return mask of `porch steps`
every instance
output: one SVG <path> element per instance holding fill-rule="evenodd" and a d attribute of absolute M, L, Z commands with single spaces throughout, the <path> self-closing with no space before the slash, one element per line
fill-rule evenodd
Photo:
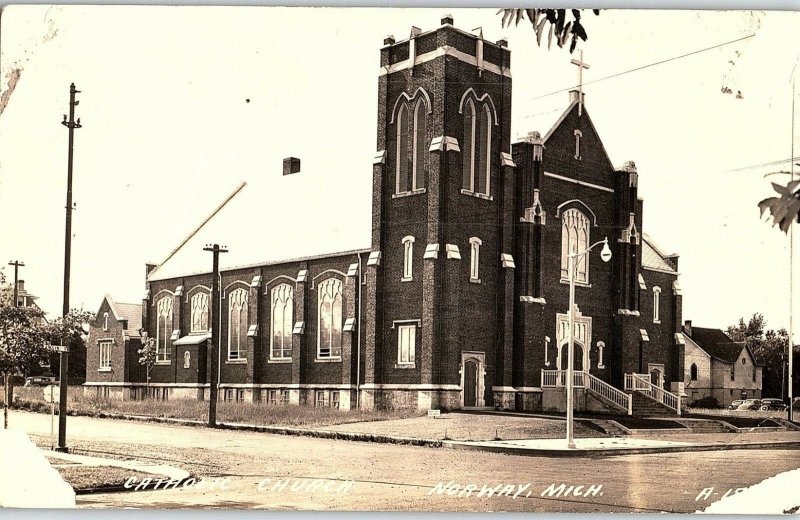
<path fill-rule="evenodd" d="M 633 415 L 642 416 L 657 416 L 655 417 L 667 416 L 674 417 L 677 413 L 672 409 L 650 397 L 643 394 L 635 390 L 632 394 L 633 401 L 632 405 L 633 411 Z"/>

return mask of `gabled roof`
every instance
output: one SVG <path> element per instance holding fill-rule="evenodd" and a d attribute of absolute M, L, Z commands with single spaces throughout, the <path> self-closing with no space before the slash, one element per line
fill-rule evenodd
<path fill-rule="evenodd" d="M 108 303 L 116 321 L 127 321 L 127 333 L 131 336 L 138 336 L 142 325 L 142 308 L 141 304 L 124 303 L 120 302 L 115 302 L 110 295 L 106 295 L 105 299 Z"/>
<path fill-rule="evenodd" d="M 220 255 L 220 269 L 225 270 L 295 261 L 299 259 L 333 256 L 341 252 L 368 251 L 371 244 L 371 173 L 364 173 L 363 182 L 353 183 L 337 175 L 340 168 L 331 166 L 329 171 L 321 166 L 319 170 L 302 170 L 298 173 L 283 176 L 278 172 L 270 172 L 268 176 L 249 181 L 231 196 L 207 218 L 148 276 L 148 280 L 163 280 L 187 275 L 209 273 L 212 265 L 212 255 L 202 249 L 208 244 L 216 243 L 227 247 L 228 252 Z M 370 158 L 365 155 L 364 164 L 357 162 L 353 167 L 360 171 L 371 172 Z M 198 207 L 198 214 L 205 213 Z"/>
<path fill-rule="evenodd" d="M 678 273 L 673 264 L 668 259 L 668 255 L 664 254 L 660 248 L 655 243 L 649 235 L 642 233 L 642 263 L 643 267 L 653 270 L 664 272 L 677 275 Z"/>
<path fill-rule="evenodd" d="M 692 326 L 690 335 L 687 330 L 685 332 L 696 344 L 713 358 L 729 363 L 733 363 L 737 361 L 743 349 L 747 349 L 754 362 L 758 364 L 756 359 L 743 342 L 734 342 L 726 333 L 719 329 L 704 328 Z"/>

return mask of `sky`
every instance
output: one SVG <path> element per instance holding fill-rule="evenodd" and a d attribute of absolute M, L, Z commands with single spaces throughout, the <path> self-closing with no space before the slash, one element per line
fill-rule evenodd
<path fill-rule="evenodd" d="M 107 292 L 119 301 L 140 302 L 144 289 L 145 262 L 159 263 L 243 180 L 254 203 L 270 208 L 270 217 L 248 227 L 253 241 L 284 240 L 310 249 L 348 250 L 341 238 L 369 232 L 372 159 L 375 153 L 379 50 L 386 35 L 407 39 L 412 24 L 426 30 L 436 28 L 445 9 L 74 6 L 14 6 L 3 9 L 0 25 L 0 91 L 7 102 L 0 116 L 0 264 L 16 259 L 26 262 L 20 276 L 48 313 L 60 314 L 62 294 L 67 131 L 59 122 L 67 111 L 70 82 L 81 91 L 76 112 L 84 127 L 76 131 L 71 306 L 96 310 Z M 734 11 L 604 11 L 583 16 L 590 39 L 580 45 L 591 68 L 585 72 L 586 106 L 615 165 L 634 160 L 639 170 L 639 194 L 644 200 L 644 229 L 667 253 L 679 253 L 684 317 L 701 326 L 723 328 L 755 312 L 764 313 L 770 328 L 789 326 L 789 239 L 758 214 L 757 201 L 772 194 L 770 181 L 788 181 L 788 175 L 764 175 L 791 167 L 791 162 L 751 167 L 792 157 L 792 81 L 800 50 L 797 13 Z M 578 74 L 566 49 L 538 47 L 529 24 L 503 29 L 495 9 L 447 9 L 460 29 L 482 28 L 486 40 L 507 39 L 513 56 L 512 141 L 538 128 L 536 123 L 565 108 Z M 302 158 L 301 179 L 282 179 L 281 160 L 289 155 Z M 321 223 L 335 233 L 314 233 Z"/>

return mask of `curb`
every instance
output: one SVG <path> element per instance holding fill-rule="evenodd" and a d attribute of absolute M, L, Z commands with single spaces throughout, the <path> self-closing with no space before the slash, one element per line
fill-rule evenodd
<path fill-rule="evenodd" d="M 455 449 L 492 452 L 513 455 L 539 457 L 582 457 L 587 458 L 611 456 L 644 454 L 663 453 L 737 450 L 754 449 L 800 449 L 800 441 L 793 441 L 766 443 L 751 443 L 719 445 L 696 445 L 657 447 L 627 448 L 587 450 L 557 450 L 535 449 L 506 446 L 480 446 L 449 441 L 443 441 L 443 447 Z"/>

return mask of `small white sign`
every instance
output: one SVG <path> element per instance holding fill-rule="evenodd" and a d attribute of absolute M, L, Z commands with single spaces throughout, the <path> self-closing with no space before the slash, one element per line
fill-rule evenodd
<path fill-rule="evenodd" d="M 428 417 L 438 418 L 441 414 L 441 410 L 437 409 L 432 409 L 427 412 Z"/>
<path fill-rule="evenodd" d="M 52 402 L 59 402 L 60 398 L 60 387 L 56 385 L 50 385 L 43 388 L 44 396 L 45 401 L 49 403 Z"/>
<path fill-rule="evenodd" d="M 68 352 L 68 348 L 67 346 L 57 345 L 53 345 L 52 347 L 55 352 Z"/>

